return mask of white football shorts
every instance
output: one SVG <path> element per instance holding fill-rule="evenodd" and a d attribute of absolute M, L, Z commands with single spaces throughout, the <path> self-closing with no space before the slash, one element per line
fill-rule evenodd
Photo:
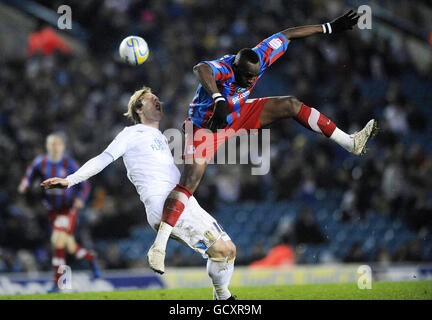
<path fill-rule="evenodd" d="M 195 198 L 191 195 L 184 210 L 172 231 L 171 238 L 176 240 L 191 248 L 202 255 L 205 259 L 209 258 L 205 252 L 210 247 L 221 237 L 225 242 L 231 240 L 229 236 L 218 222 L 207 212 L 200 206 Z M 147 219 L 151 227 L 157 232 L 161 221 L 163 208 L 166 197 L 162 196 L 152 196 L 145 201 L 147 215 Z"/>

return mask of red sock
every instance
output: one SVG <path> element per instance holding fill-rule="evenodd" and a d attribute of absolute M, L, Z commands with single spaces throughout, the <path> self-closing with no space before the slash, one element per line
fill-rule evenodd
<path fill-rule="evenodd" d="M 330 137 L 333 133 L 336 128 L 336 126 L 332 121 L 327 118 L 314 108 L 309 107 L 304 104 L 302 104 L 299 114 L 294 118 L 302 125 L 312 131 L 319 133 L 323 133 L 325 136 Z"/>
<path fill-rule="evenodd" d="M 77 244 L 74 254 L 77 259 L 84 259 L 88 261 L 92 261 L 94 260 L 94 256 L 84 248 L 78 245 Z"/>
<path fill-rule="evenodd" d="M 57 285 L 58 283 L 58 281 L 61 275 L 62 274 L 58 273 L 58 270 L 60 266 L 65 264 L 65 249 L 63 248 L 61 249 L 54 249 L 54 255 L 52 259 L 52 263 L 54 271 L 54 284 Z"/>
<path fill-rule="evenodd" d="M 193 194 L 185 187 L 178 184 L 171 192 L 164 204 L 162 219 L 162 221 L 174 227 L 181 215 L 185 207 L 188 200 Z"/>

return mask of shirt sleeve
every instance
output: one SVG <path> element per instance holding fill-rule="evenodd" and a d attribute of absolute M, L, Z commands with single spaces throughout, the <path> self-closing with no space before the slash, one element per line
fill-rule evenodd
<path fill-rule="evenodd" d="M 127 151 L 128 145 L 128 135 L 126 131 L 126 129 L 123 129 L 108 146 L 104 151 L 106 153 L 110 155 L 113 159 L 113 161 L 117 160 L 120 157 Z"/>
<path fill-rule="evenodd" d="M 252 50 L 256 52 L 260 58 L 261 66 L 261 73 L 263 72 L 273 63 L 286 52 L 289 43 L 286 37 L 281 33 L 277 33 L 260 42 L 257 46 L 255 46 Z"/>
<path fill-rule="evenodd" d="M 80 183 L 76 185 L 77 191 L 78 191 L 77 196 L 79 198 L 84 201 L 85 203 L 88 198 L 90 193 L 90 185 L 88 181 L 85 180 Z M 79 170 L 80 166 L 79 165 L 75 160 L 71 159 L 71 165 L 72 173 L 73 173 Z"/>
<path fill-rule="evenodd" d="M 111 155 L 105 152 L 104 152 L 99 155 L 93 158 L 88 161 L 80 168 L 76 172 L 72 174 L 67 176 L 66 179 L 68 182 L 68 189 L 75 185 L 82 182 L 82 181 L 86 180 L 95 175 L 101 171 L 113 161 L 113 159 Z"/>
<path fill-rule="evenodd" d="M 214 78 L 217 81 L 225 81 L 231 78 L 233 73 L 231 68 L 225 63 L 220 61 L 221 60 L 215 60 L 211 61 L 202 61 L 202 63 L 209 65 L 212 70 Z"/>

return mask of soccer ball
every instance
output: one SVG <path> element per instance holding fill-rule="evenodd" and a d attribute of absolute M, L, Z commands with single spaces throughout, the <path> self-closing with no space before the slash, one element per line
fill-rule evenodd
<path fill-rule="evenodd" d="M 139 65 L 145 62 L 149 55 L 149 50 L 147 42 L 142 38 L 138 36 L 129 36 L 122 40 L 119 49 L 119 53 L 122 60 L 127 63 L 134 66 Z"/>

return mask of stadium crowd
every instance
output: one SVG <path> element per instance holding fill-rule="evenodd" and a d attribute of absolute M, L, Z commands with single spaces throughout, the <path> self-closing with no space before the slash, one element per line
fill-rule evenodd
<path fill-rule="evenodd" d="M 191 69 L 199 61 L 213 59 L 256 44 L 268 36 L 290 26 L 323 23 L 344 11 L 344 7 L 327 5 L 322 1 L 243 1 L 76 1 L 70 1 L 74 20 L 89 32 L 89 55 L 57 52 L 49 55 L 35 53 L 25 58 L 12 58 L 0 61 L 0 272 L 50 270 L 49 226 L 45 211 L 40 202 L 40 189 L 36 184 L 26 196 L 17 195 L 17 187 L 28 164 L 38 155 L 44 152 L 44 138 L 54 130 L 66 133 L 68 152 L 82 163 L 103 150 L 127 122 L 123 115 L 131 93 L 144 84 L 150 86 L 164 100 L 165 116 L 160 129 L 180 128 L 197 85 Z M 397 248 L 393 255 L 384 247 L 372 260 L 388 259 L 393 262 L 432 261 L 418 248 L 432 238 L 432 157 L 430 145 L 432 100 L 427 88 L 432 86 L 431 67 L 420 69 L 409 53 L 406 42 L 391 42 L 368 30 L 357 30 L 338 36 L 317 36 L 291 43 L 286 54 L 273 65 L 255 89 L 253 96 L 294 95 L 311 106 L 316 106 L 346 132 L 352 132 L 361 128 L 372 116 L 378 119 L 381 130 L 364 158 L 355 158 L 323 137 L 311 134 L 293 121 L 288 120 L 271 127 L 271 172 L 264 176 L 250 175 L 250 165 L 214 165 L 209 168 L 196 194 L 203 207 L 216 214 L 219 203 L 301 201 L 320 198 L 325 208 L 326 198 L 319 195 L 334 191 L 339 194 L 340 222 L 360 221 L 370 214 L 380 214 L 393 219 L 400 219 L 417 235 L 416 239 Z M 90 181 L 92 188 L 90 199 L 80 216 L 77 235 L 83 245 L 92 249 L 98 241 L 128 238 L 133 227 L 145 225 L 144 207 L 125 175 L 122 161 L 117 161 Z M 293 231 L 283 231 L 274 243 L 287 243 L 294 247 L 306 243 L 326 243 L 325 233 L 306 208 L 297 218 Z M 130 34 L 142 35 L 150 45 L 150 59 L 142 66 L 134 68 L 120 62 L 116 51 L 121 39 Z M 136 262 L 122 258 L 118 248 L 112 245 L 106 254 L 99 256 L 101 268 L 126 268 L 136 266 Z M 253 256 L 238 256 L 239 265 L 262 258 L 267 252 L 251 239 Z M 334 258 L 338 261 L 357 262 L 365 259 L 357 244 L 347 255 Z M 180 256 L 168 262 L 180 266 L 187 263 Z M 407 5 L 413 15 L 416 7 Z M 228 234 L 233 226 L 225 225 Z"/>

